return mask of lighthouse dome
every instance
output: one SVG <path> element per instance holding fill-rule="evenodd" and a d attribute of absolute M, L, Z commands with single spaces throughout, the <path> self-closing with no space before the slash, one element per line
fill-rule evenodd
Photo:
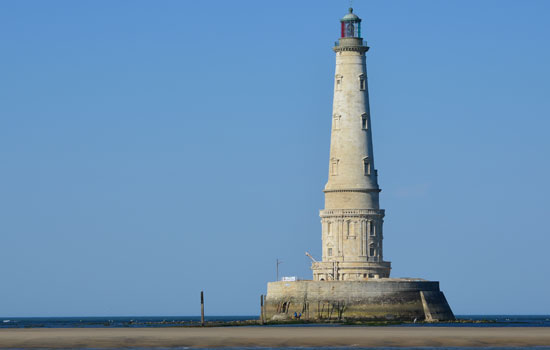
<path fill-rule="evenodd" d="M 360 22 L 361 20 L 358 16 L 353 13 L 353 8 L 349 8 L 349 13 L 344 16 L 341 20 L 341 22 Z"/>

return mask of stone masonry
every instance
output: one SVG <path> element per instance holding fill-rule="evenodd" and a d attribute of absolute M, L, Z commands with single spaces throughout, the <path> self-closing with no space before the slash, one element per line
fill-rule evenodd
<path fill-rule="evenodd" d="M 328 182 L 325 187 L 325 209 L 320 212 L 322 227 L 322 261 L 312 263 L 313 279 L 317 281 L 342 280 L 366 280 L 370 278 L 384 278 L 390 275 L 391 263 L 383 260 L 383 225 L 384 211 L 379 206 L 379 189 L 374 159 L 365 52 L 369 50 L 357 30 L 360 26 L 361 19 L 351 12 L 342 19 L 342 36 L 334 49 L 336 53 L 336 61 L 329 170 Z"/>
<path fill-rule="evenodd" d="M 453 313 L 437 281 L 428 281 L 417 278 L 390 278 L 391 263 L 383 260 L 383 225 L 385 213 L 379 206 L 379 187 L 374 158 L 365 55 L 369 48 L 361 37 L 361 19 L 350 11 L 341 21 L 341 37 L 334 47 L 336 62 L 328 181 L 324 189 L 325 197 L 325 209 L 320 212 L 322 227 L 322 261 L 317 261 L 307 253 L 312 259 L 313 280 L 276 281 L 268 283 L 267 293 L 261 315 L 265 320 L 278 321 L 301 317 L 306 320 L 406 320 L 446 321 L 455 319 Z"/>

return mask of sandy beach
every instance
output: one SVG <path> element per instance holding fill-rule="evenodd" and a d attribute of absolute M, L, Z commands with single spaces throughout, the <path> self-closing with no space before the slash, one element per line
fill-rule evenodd
<path fill-rule="evenodd" d="M 0 329 L 0 348 L 36 348 L 40 347 L 59 348 L 85 347 L 104 348 L 127 347 L 242 347 L 249 346 L 272 347 L 305 346 L 345 346 L 368 347 L 457 346 L 477 347 L 500 346 L 550 346 L 550 328 L 474 328 L 466 327 L 462 328 L 432 327 L 419 328 L 403 327 L 218 327 L 220 328 L 152 328 L 38 329 Z"/>

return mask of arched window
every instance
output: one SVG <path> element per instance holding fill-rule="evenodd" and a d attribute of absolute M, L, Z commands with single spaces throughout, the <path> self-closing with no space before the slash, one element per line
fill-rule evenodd
<path fill-rule="evenodd" d="M 363 131 L 368 129 L 368 116 L 365 112 L 361 117 L 361 123 Z"/>
<path fill-rule="evenodd" d="M 363 157 L 364 167 L 364 175 L 366 176 L 371 174 L 371 166 L 370 162 L 369 157 L 365 157 L 364 159 Z"/>
<path fill-rule="evenodd" d="M 366 78 L 365 74 L 360 74 L 359 77 L 359 86 L 361 91 L 365 91 L 366 89 Z"/>
<path fill-rule="evenodd" d="M 374 257 L 376 256 L 376 250 L 374 246 L 374 244 L 370 244 L 369 249 L 369 256 Z"/>

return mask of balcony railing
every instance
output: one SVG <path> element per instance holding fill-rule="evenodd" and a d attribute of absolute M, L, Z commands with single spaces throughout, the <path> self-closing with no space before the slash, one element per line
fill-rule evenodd
<path fill-rule="evenodd" d="M 322 215 L 384 215 L 385 211 L 382 209 L 326 209 L 320 211 L 321 216 Z"/>

